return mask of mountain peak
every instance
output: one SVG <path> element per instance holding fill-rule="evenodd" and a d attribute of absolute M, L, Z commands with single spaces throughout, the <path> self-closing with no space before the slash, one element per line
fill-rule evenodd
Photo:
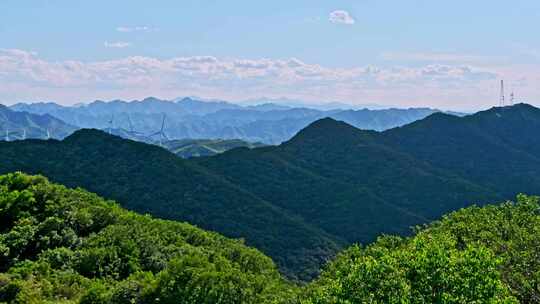
<path fill-rule="evenodd" d="M 297 133 L 287 144 L 323 143 L 341 141 L 346 141 L 351 142 L 362 138 L 363 135 L 374 132 L 375 131 L 364 131 L 356 128 L 342 121 L 340 121 L 327 117 L 318 120 L 312 123 Z"/>
<path fill-rule="evenodd" d="M 163 102 L 166 100 L 162 100 L 155 97 L 149 96 L 151 97 L 148 97 L 142 100 L 141 102 L 145 103 L 154 102 Z"/>
<path fill-rule="evenodd" d="M 104 131 L 96 129 L 80 129 L 70 134 L 72 135 L 67 136 L 64 140 L 68 142 L 77 142 L 83 140 L 83 141 L 95 139 L 104 140 L 105 140 L 117 137 L 112 135 L 111 135 Z"/>
<path fill-rule="evenodd" d="M 501 107 L 494 107 L 490 109 L 476 113 L 467 117 L 472 120 L 479 120 L 498 119 L 496 120 L 504 119 L 508 119 L 512 120 L 517 119 L 521 120 L 536 119 L 540 119 L 540 109 L 533 106 L 529 104 L 523 103 L 519 103 L 513 105 Z"/>

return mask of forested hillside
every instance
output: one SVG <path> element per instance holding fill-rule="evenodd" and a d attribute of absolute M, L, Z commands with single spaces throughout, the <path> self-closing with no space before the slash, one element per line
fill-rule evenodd
<path fill-rule="evenodd" d="M 223 178 L 197 165 L 182 159 L 160 147 L 123 139 L 97 130 L 81 130 L 62 141 L 52 141 L 30 140 L 18 142 L 0 143 L 0 172 L 7 173 L 19 170 L 30 173 L 43 174 L 55 181 L 71 187 L 80 186 L 104 196 L 118 201 L 123 207 L 143 213 L 148 213 L 161 218 L 187 221 L 209 230 L 217 231 L 229 237 L 244 238 L 249 246 L 255 246 L 274 258 L 283 271 L 293 278 L 306 279 L 317 273 L 318 268 L 344 244 L 318 228 L 308 224 L 302 218 L 293 215 L 229 182 Z"/>
<path fill-rule="evenodd" d="M 419 160 L 490 187 L 490 191 L 506 198 L 511 197 L 518 192 L 540 194 L 540 135 L 540 109 L 526 104 L 518 104 L 510 107 L 496 108 L 460 118 L 446 114 L 438 113 L 420 121 L 415 122 L 403 127 L 390 130 L 382 133 L 382 140 L 387 145 L 405 152 Z"/>
<path fill-rule="evenodd" d="M 435 220 L 444 214 L 477 203 L 506 200 L 520 193 L 540 194 L 540 142 L 536 134 L 540 134 L 540 110 L 531 106 L 521 104 L 510 107 L 496 108 L 461 118 L 443 114 L 434 114 L 421 121 L 399 128 L 381 132 L 359 130 L 345 123 L 326 118 L 315 122 L 282 145 L 252 149 L 237 148 L 216 156 L 182 160 L 161 148 L 118 138 L 95 130 L 82 130 L 62 141 L 28 141 L 12 143 L 0 143 L 0 173 L 18 171 L 43 174 L 69 186 L 81 186 L 117 201 L 126 208 L 164 218 L 186 221 L 231 237 L 240 237 L 270 256 L 288 277 L 295 280 L 309 280 L 315 276 L 319 268 L 341 248 L 354 242 L 370 243 L 382 234 L 406 235 L 411 233 L 410 227 Z"/>
<path fill-rule="evenodd" d="M 392 236 L 381 237 L 376 242 L 365 247 L 353 246 L 342 252 L 337 259 L 327 266 L 322 275 L 308 287 L 304 296 L 309 298 L 302 303 L 449 303 L 540 303 L 540 262 L 538 255 L 540 248 L 540 209 L 538 197 L 530 197 L 519 195 L 517 201 L 482 207 L 475 206 L 452 213 L 441 220 L 420 228 L 413 238 L 403 238 Z"/>
<path fill-rule="evenodd" d="M 279 304 L 394 303 L 540 303 L 540 263 L 537 257 L 540 246 L 540 207 L 538 198 L 519 195 L 517 201 L 482 207 L 474 206 L 454 212 L 431 224 L 418 227 L 414 237 L 382 236 L 372 244 L 365 246 L 354 245 L 340 253 L 337 258 L 326 266 L 322 274 L 310 284 L 299 286 L 282 279 L 271 259 L 254 249 L 245 246 L 242 241 L 229 239 L 184 223 L 161 220 L 127 211 L 114 203 L 81 189 L 71 189 L 50 183 L 43 177 L 15 173 L 0 176 L 0 303 L 16 304 L 25 303 L 110 303 L 115 304 L 186 303 L 190 304 L 269 303 Z"/>
<path fill-rule="evenodd" d="M 276 267 L 268 257 L 238 241 L 227 239 L 215 233 L 207 232 L 185 223 L 160 220 L 126 211 L 112 202 L 80 189 L 71 190 L 59 185 L 51 184 L 43 177 L 18 174 L 0 175 L 0 303 L 177 303 L 181 299 L 183 303 L 261 303 L 282 302 L 283 297 L 293 298 L 290 286 L 281 279 Z"/>

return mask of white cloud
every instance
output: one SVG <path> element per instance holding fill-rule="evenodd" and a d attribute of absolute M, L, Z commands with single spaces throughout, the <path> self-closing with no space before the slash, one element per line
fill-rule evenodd
<path fill-rule="evenodd" d="M 116 28 L 116 31 L 125 33 L 138 32 L 151 32 L 156 30 L 156 29 L 151 27 L 145 26 L 135 26 L 133 27 L 121 26 Z"/>
<path fill-rule="evenodd" d="M 342 10 L 338 10 L 331 12 L 329 16 L 329 21 L 333 23 L 340 24 L 352 25 L 355 24 L 355 20 L 349 13 L 349 12 Z"/>
<path fill-rule="evenodd" d="M 115 42 L 106 42 L 108 41 L 104 42 L 104 47 L 109 48 L 126 48 L 131 46 L 131 44 L 132 43 L 119 41 Z"/>
<path fill-rule="evenodd" d="M 284 59 L 227 59 L 210 56 L 177 57 L 166 59 L 138 56 L 90 62 L 73 60 L 51 61 L 41 58 L 38 54 L 20 50 L 0 50 L 0 96 L 13 100 L 44 99 L 75 103 L 86 100 L 123 98 L 132 99 L 158 95 L 165 98 L 195 95 L 237 100 L 266 96 L 270 98 L 283 96 L 314 101 L 329 100 L 363 103 L 372 102 L 406 106 L 427 105 L 463 109 L 472 105 L 481 105 L 497 99 L 497 81 L 503 72 L 508 81 L 525 78 L 519 92 L 520 96 L 540 96 L 539 88 L 534 85 L 540 80 L 536 69 L 520 70 L 499 70 L 462 64 L 432 64 L 415 67 L 392 66 L 386 67 L 367 66 L 363 67 L 336 68 L 305 62 L 296 58 Z"/>

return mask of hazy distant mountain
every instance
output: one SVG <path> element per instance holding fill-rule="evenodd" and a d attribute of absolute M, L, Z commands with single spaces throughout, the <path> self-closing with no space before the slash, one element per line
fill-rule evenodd
<path fill-rule="evenodd" d="M 286 110 L 291 109 L 291 107 L 289 106 L 281 105 L 273 103 L 265 103 L 263 104 L 262 104 L 247 106 L 247 108 L 255 110 L 264 111 Z"/>
<path fill-rule="evenodd" d="M 61 139 L 74 132 L 77 128 L 66 123 L 48 114 L 38 115 L 40 114 L 32 114 L 27 112 L 15 111 L 5 106 L 0 104 L 0 140 L 14 140 L 28 138 L 34 138 L 43 139 L 52 138 Z"/>
<path fill-rule="evenodd" d="M 165 115 L 165 134 L 172 139 L 238 139 L 251 142 L 261 142 L 267 144 L 278 144 L 289 139 L 304 127 L 321 118 L 330 117 L 341 120 L 361 129 L 383 130 L 406 124 L 425 117 L 437 110 L 423 108 L 374 110 L 322 110 L 306 107 L 291 107 L 276 103 L 265 103 L 254 105 L 242 106 L 222 101 L 203 101 L 190 98 L 184 98 L 173 101 L 162 100 L 151 97 L 143 100 L 129 102 L 118 100 L 108 102 L 96 101 L 86 105 L 67 107 L 51 103 L 17 104 L 10 108 L 38 114 L 49 114 L 78 127 L 85 128 L 129 130 L 130 132 L 139 134 L 136 138 L 159 131 Z"/>
<path fill-rule="evenodd" d="M 245 105 L 257 105 L 270 103 L 283 106 L 292 107 L 308 108 L 315 109 L 323 111 L 334 110 L 357 109 L 385 109 L 390 107 L 387 105 L 382 105 L 373 103 L 361 104 L 350 104 L 339 102 L 309 102 L 301 100 L 297 100 L 288 98 L 264 98 L 251 99 L 240 102 L 240 104 Z"/>
<path fill-rule="evenodd" d="M 343 121 L 356 127 L 361 129 L 381 131 L 410 123 L 428 116 L 438 111 L 428 108 L 394 109 L 376 110 L 370 110 L 366 109 L 358 110 L 347 110 L 335 113 L 329 116 L 337 120 Z"/>

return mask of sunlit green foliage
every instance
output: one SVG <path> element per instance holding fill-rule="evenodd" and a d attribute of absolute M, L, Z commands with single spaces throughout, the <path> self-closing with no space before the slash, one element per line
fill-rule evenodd
<path fill-rule="evenodd" d="M 517 204 L 509 202 L 496 206 L 472 207 L 455 212 L 428 226 L 419 229 L 415 237 L 406 239 L 395 237 L 383 237 L 373 244 L 365 248 L 354 246 L 343 252 L 334 262 L 329 265 L 321 277 L 307 289 L 305 303 L 511 303 L 540 303 L 540 234 L 540 208 L 537 197 L 518 196 Z"/>
<path fill-rule="evenodd" d="M 123 210 L 111 202 L 80 189 L 72 190 L 50 183 L 44 178 L 15 173 L 0 177 L 0 303 L 40 303 L 44 302 L 89 303 L 259 303 L 277 301 L 285 295 L 292 299 L 291 288 L 282 281 L 273 262 L 256 250 L 246 247 L 242 242 L 228 239 L 214 233 L 207 232 L 187 224 L 154 219 Z"/>

